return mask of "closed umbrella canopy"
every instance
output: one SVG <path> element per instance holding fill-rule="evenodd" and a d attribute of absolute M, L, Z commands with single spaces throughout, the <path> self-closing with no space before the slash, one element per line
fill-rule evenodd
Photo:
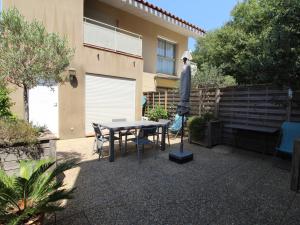
<path fill-rule="evenodd" d="M 190 161 L 193 160 L 193 153 L 189 151 L 185 150 L 183 150 L 183 146 L 184 124 L 184 117 L 188 114 L 189 114 L 190 109 L 189 98 L 190 100 L 191 82 L 191 67 L 189 63 L 187 61 L 193 58 L 187 50 L 183 55 L 182 58 L 184 63 L 183 70 L 181 74 L 180 87 L 180 102 L 177 107 L 177 113 L 181 116 L 183 116 L 181 130 L 181 137 L 180 150 L 174 150 L 169 153 L 169 159 L 178 163 L 185 163 Z"/>
<path fill-rule="evenodd" d="M 187 51 L 183 54 L 182 59 L 184 60 L 184 64 L 183 69 L 181 74 L 180 83 L 180 102 L 178 105 L 177 109 L 177 113 L 180 115 L 185 115 L 189 113 L 190 103 L 189 105 L 191 86 L 191 67 L 189 63 L 186 61 L 192 59 L 192 57 L 189 51 Z"/>

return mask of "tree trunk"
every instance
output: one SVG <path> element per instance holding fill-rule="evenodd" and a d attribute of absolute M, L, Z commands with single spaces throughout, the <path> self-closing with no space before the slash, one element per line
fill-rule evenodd
<path fill-rule="evenodd" d="M 24 106 L 24 120 L 29 122 L 29 90 L 25 85 L 23 89 Z"/>

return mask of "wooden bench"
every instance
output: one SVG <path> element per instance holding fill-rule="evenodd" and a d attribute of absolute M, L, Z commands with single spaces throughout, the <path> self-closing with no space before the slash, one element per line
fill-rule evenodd
<path fill-rule="evenodd" d="M 232 124 L 228 124 L 223 127 L 234 129 L 232 130 L 235 130 L 234 136 L 235 142 L 235 146 L 238 147 L 238 143 L 239 133 L 238 131 L 245 130 L 243 131 L 248 131 L 261 133 L 264 137 L 265 143 L 265 147 L 263 153 L 264 155 L 266 152 L 268 147 L 269 137 L 269 136 L 274 135 L 278 130 L 279 132 L 279 128 L 263 127 L 254 126 L 248 125 L 240 125 Z"/>

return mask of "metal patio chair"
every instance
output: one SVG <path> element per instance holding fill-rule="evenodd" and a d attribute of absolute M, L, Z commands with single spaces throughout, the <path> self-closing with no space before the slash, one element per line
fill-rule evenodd
<path fill-rule="evenodd" d="M 95 133 L 95 137 L 94 144 L 93 148 L 98 155 L 99 153 L 99 161 L 103 155 L 103 145 L 105 142 L 109 142 L 109 134 L 104 134 L 103 130 L 105 129 L 99 126 L 101 125 L 94 123 L 92 123 L 93 128 Z M 121 143 L 119 139 L 119 137 L 114 136 L 114 140 L 119 140 L 119 145 L 121 150 Z M 95 148 L 96 146 L 96 150 Z"/>
<path fill-rule="evenodd" d="M 155 146 L 156 148 L 158 147 L 159 135 L 158 127 L 154 126 L 144 126 L 146 127 L 141 127 L 141 128 L 137 134 L 136 134 L 134 139 L 132 141 L 135 143 L 137 151 L 139 164 L 140 162 L 141 164 L 141 152 L 144 151 L 144 145 L 147 145 L 152 144 L 154 149 Z M 149 136 L 153 136 L 153 141 L 149 140 Z M 155 138 L 156 136 L 156 140 L 155 142 Z"/>
<path fill-rule="evenodd" d="M 176 139 L 178 135 L 181 131 L 182 127 L 182 121 L 183 117 L 178 115 L 177 113 L 175 117 L 175 118 L 172 124 L 169 128 L 170 129 L 168 129 L 171 133 L 176 134 L 175 137 Z M 186 117 L 184 117 L 184 122 L 186 121 Z"/>
<path fill-rule="evenodd" d="M 133 135 L 137 132 L 136 129 L 132 129 L 130 130 L 123 130 L 119 131 L 118 135 L 119 135 L 120 142 L 122 143 L 122 140 L 124 136 L 125 138 L 125 145 L 124 149 L 123 154 L 127 152 L 127 142 L 131 140 L 133 138 L 129 139 L 128 140 L 128 136 Z M 128 120 L 125 118 L 120 118 L 116 119 L 112 119 L 112 122 L 125 122 Z"/>

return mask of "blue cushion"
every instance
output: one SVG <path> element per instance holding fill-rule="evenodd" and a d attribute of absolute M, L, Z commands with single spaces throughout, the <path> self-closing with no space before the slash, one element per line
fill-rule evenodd
<path fill-rule="evenodd" d="M 294 153 L 293 152 L 294 145 L 294 141 L 299 138 L 300 138 L 300 123 L 294 122 L 284 122 L 281 128 L 282 136 L 280 145 L 276 150 L 290 154 Z"/>
<path fill-rule="evenodd" d="M 173 123 L 169 129 L 171 131 L 175 132 L 179 131 L 182 127 L 182 121 L 183 117 L 178 115 L 177 113 L 176 115 Z"/>

